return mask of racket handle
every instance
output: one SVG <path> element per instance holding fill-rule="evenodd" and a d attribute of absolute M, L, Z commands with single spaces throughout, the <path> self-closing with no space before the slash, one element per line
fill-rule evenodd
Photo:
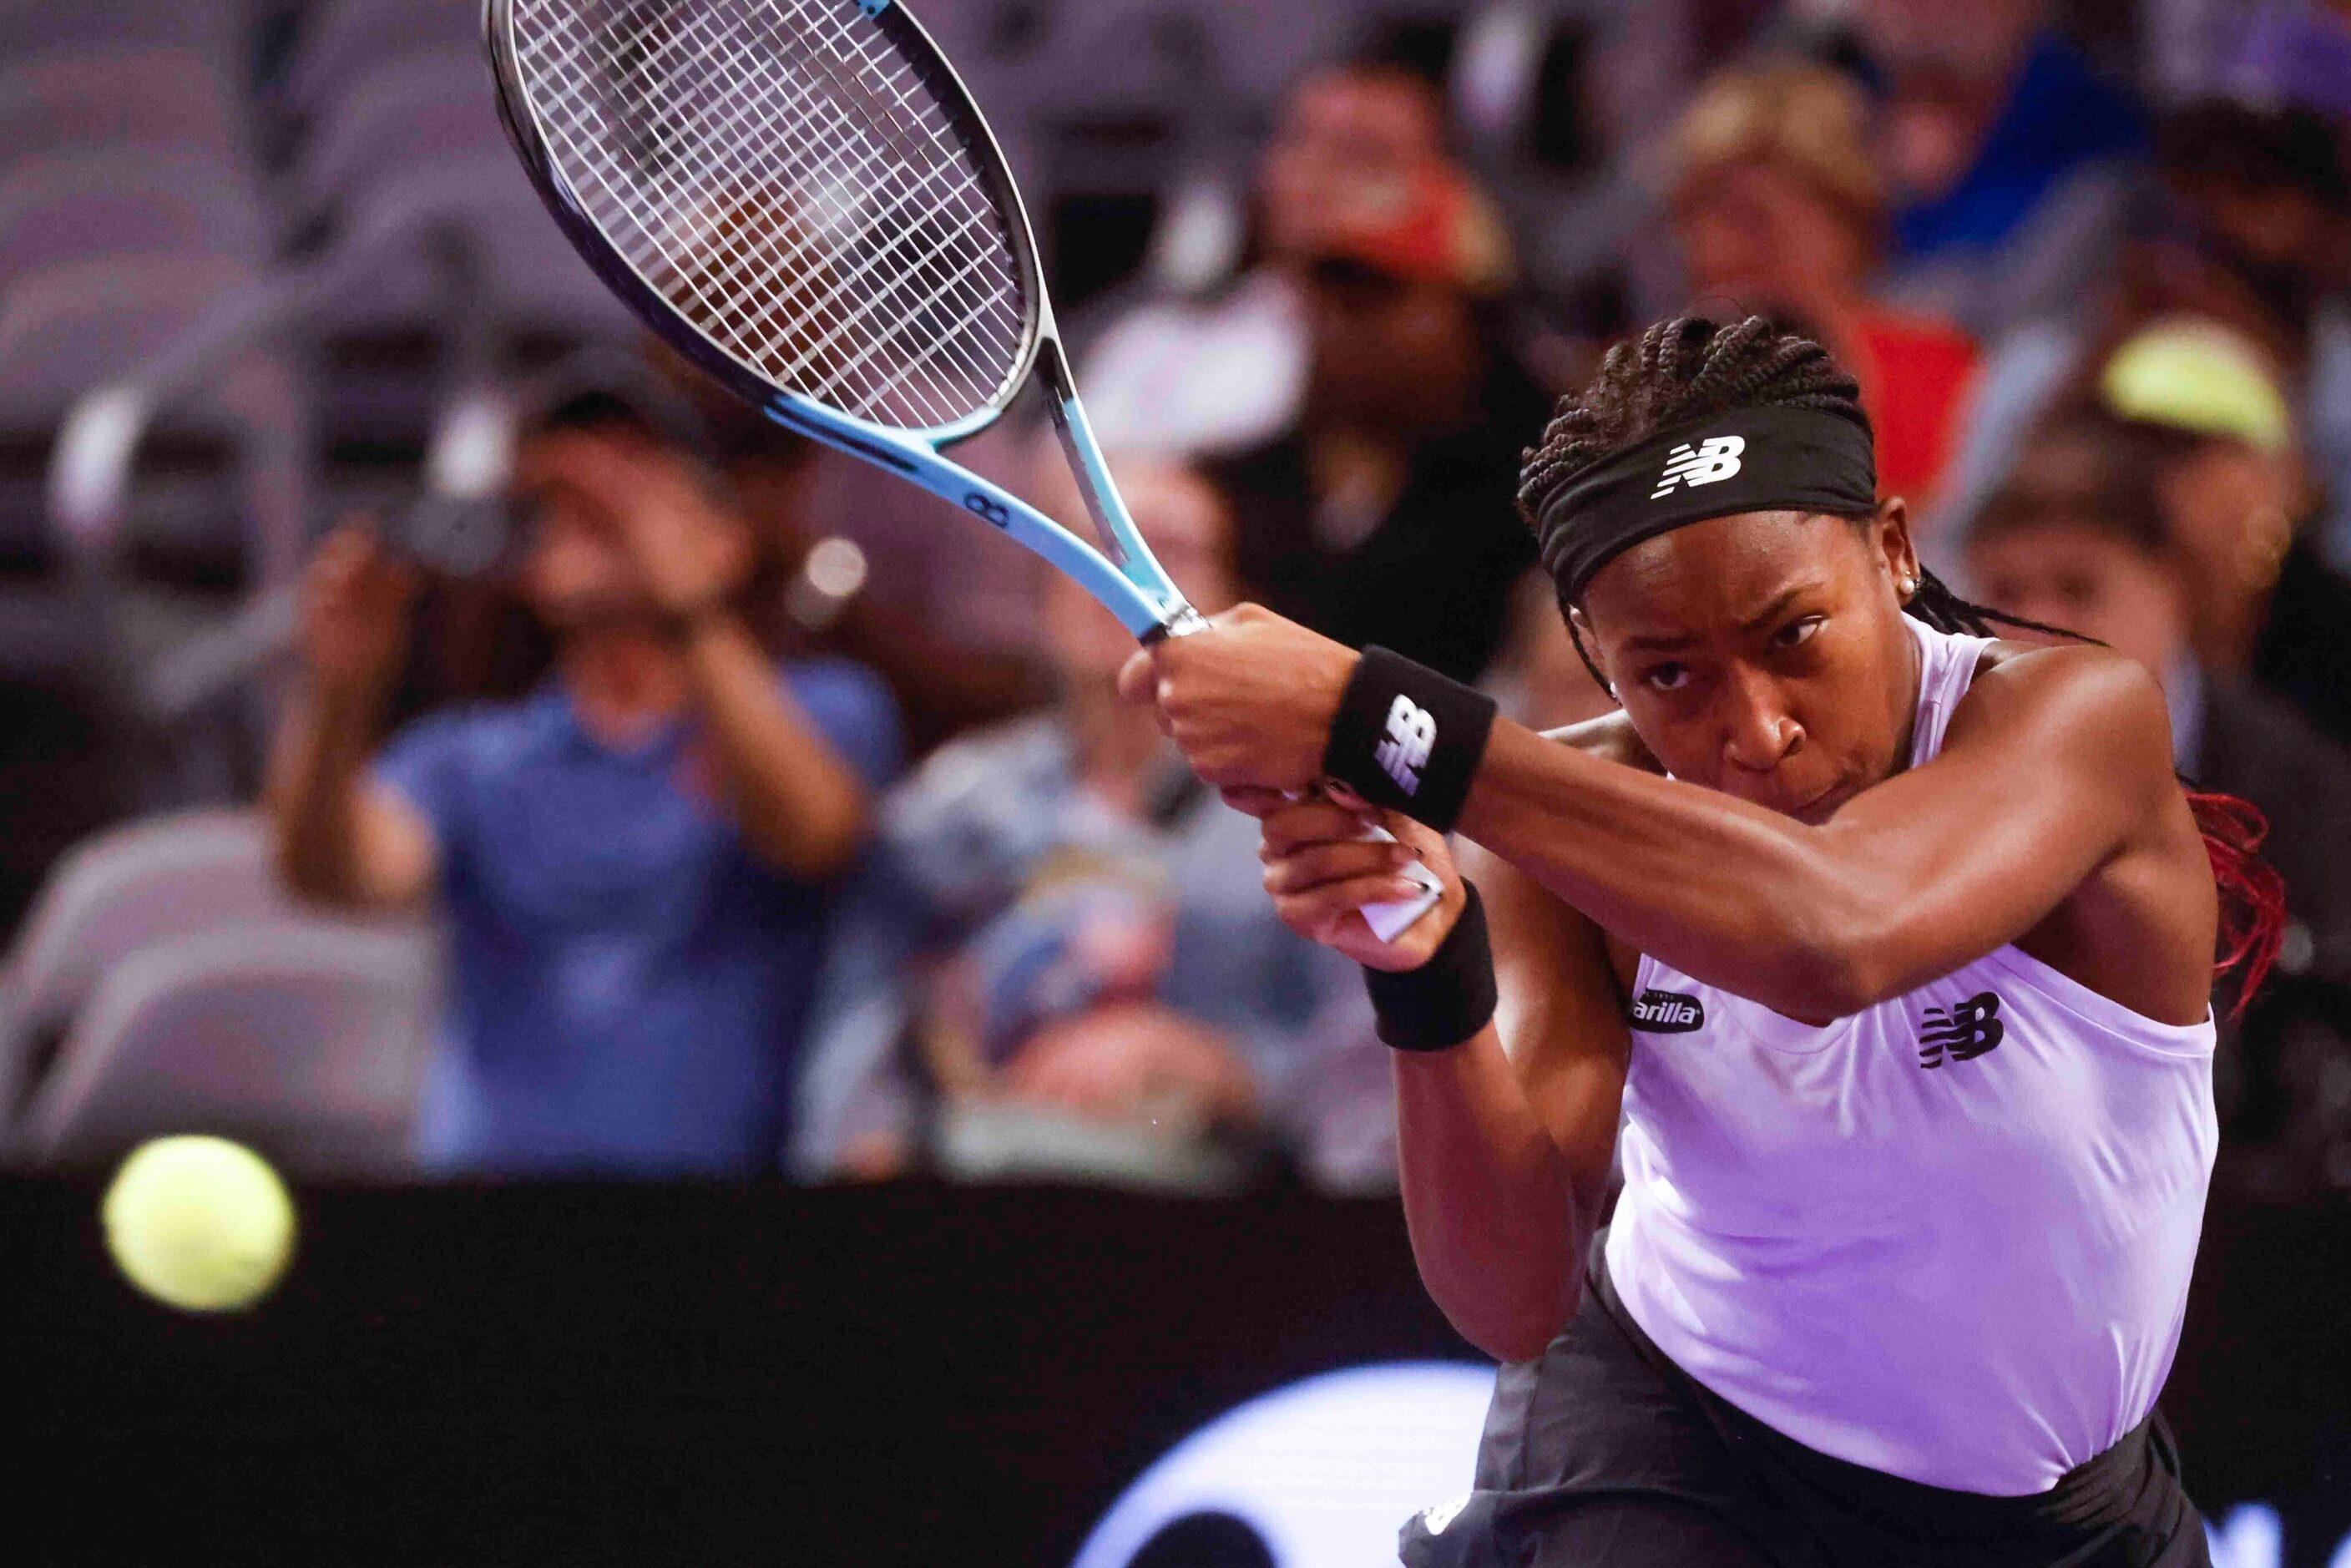
<path fill-rule="evenodd" d="M 1362 905 L 1359 911 L 1374 936 L 1384 943 L 1392 943 L 1439 903 L 1443 887 L 1435 873 L 1416 860 L 1402 873 L 1421 887 L 1422 892 L 1408 899 Z M 1383 829 L 1372 828 L 1366 835 L 1370 840 L 1394 841 L 1394 836 Z"/>
<path fill-rule="evenodd" d="M 1441 901 L 1442 883 L 1436 874 L 1416 859 L 1404 869 L 1402 875 L 1420 887 L 1421 892 L 1406 899 L 1369 904 L 1359 906 L 1359 912 L 1373 933 L 1382 943 L 1391 943 Z M 1394 834 L 1376 825 L 1370 825 L 1360 837 L 1364 842 L 1397 842 Z M 1307 792 L 1284 791 L 1290 800 L 1304 800 L 1324 794 L 1320 788 Z"/>

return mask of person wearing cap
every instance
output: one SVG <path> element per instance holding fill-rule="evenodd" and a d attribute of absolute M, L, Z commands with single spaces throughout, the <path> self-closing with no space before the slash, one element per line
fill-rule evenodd
<path fill-rule="evenodd" d="M 1881 484 L 1918 510 L 1930 507 L 1976 371 L 1977 350 L 1968 335 L 1945 319 L 1894 309 L 1870 298 L 1869 284 L 1879 270 L 1888 222 L 1884 181 L 1868 152 L 1868 109 L 1858 88 L 1838 73 L 1797 62 L 1727 70 L 1703 85 L 1670 141 L 1669 213 L 1689 295 L 1701 304 L 1726 301 L 1801 325 L 1832 350 L 1857 379 L 1876 434 Z"/>
<path fill-rule="evenodd" d="M 2351 1070 L 2351 1043 L 2342 1027 L 2351 1017 L 2351 885 L 2339 873 L 2351 861 L 2351 752 L 2320 732 L 2290 702 L 2243 675 L 2199 661 L 2191 607 L 2209 596 L 2214 570 L 2199 549 L 2174 536 L 2165 499 L 2168 432 L 2099 409 L 2065 415 L 2039 432 L 1976 521 L 1964 547 L 1971 591 L 1999 611 L 2097 640 L 2137 661 L 2163 683 L 2178 771 L 2198 787 L 2249 800 L 2269 824 L 2262 852 L 2284 875 L 2291 922 L 2281 947 L 2280 978 L 2252 1014 L 2221 1032 L 2222 1175 L 2266 1199 L 2298 1198 L 2351 1178 L 2351 1116 L 2323 1084 Z"/>
<path fill-rule="evenodd" d="M 1243 582 L 1266 605 L 1347 643 L 1377 634 L 1456 678 L 1473 679 L 1493 659 L 1504 638 L 1511 588 L 1532 560 L 1527 538 L 1512 519 L 1509 473 L 1541 425 L 1542 396 L 1500 346 L 1491 310 L 1510 277 L 1511 253 L 1498 214 L 1480 190 L 1451 163 L 1429 160 L 1393 182 L 1360 187 L 1334 204 L 1310 235 L 1301 275 L 1310 347 L 1306 392 L 1294 427 L 1274 441 L 1208 463 L 1241 521 L 1238 559 Z"/>
<path fill-rule="evenodd" d="M 751 538 L 696 454 L 690 416 L 643 378 L 559 371 L 543 390 L 517 449 L 515 584 L 556 645 L 553 673 L 525 700 L 445 709 L 409 726 L 378 751 L 376 727 L 404 656 L 419 572 L 362 526 L 344 527 L 322 544 L 307 575 L 302 687 L 280 729 L 267 792 L 284 877 L 301 896 L 350 911 L 433 908 L 452 928 L 451 990 L 416 1128 L 419 1159 L 432 1172 L 742 1173 L 772 1166 L 789 1132 L 799 1036 L 821 952 L 829 891 L 860 852 L 876 789 L 896 766 L 895 715 L 879 681 L 846 661 L 811 661 L 778 672 L 739 612 L 753 559 Z"/>
<path fill-rule="evenodd" d="M 1160 274 L 1217 268 L 1213 287 L 1189 276 L 1176 280 L 1178 291 L 1128 303 L 1088 335 L 1092 343 L 1079 368 L 1092 422 L 1106 444 L 1129 453 L 1214 454 L 1257 446 L 1291 424 L 1305 392 L 1309 357 L 1301 273 L 1316 235 L 1357 192 L 1390 190 L 1446 153 L 1446 110 L 1440 92 L 1426 77 L 1380 59 L 1345 60 L 1311 72 L 1289 93 L 1260 157 L 1237 273 L 1222 276 L 1229 258 L 1189 256 L 1203 236 L 1217 250 L 1217 223 L 1204 207 L 1177 204 L 1155 240 Z"/>
<path fill-rule="evenodd" d="M 2099 370 L 2092 402 L 2136 429 L 2161 506 L 2165 536 L 2185 562 L 2190 643 L 2200 666 L 2224 678 L 2254 682 L 2291 701 L 2314 725 L 2338 740 L 2351 741 L 2351 584 L 2328 565 L 2314 535 L 2316 498 L 2295 437 L 2289 403 L 2273 363 L 2252 340 L 2215 322 L 2184 318 L 2155 321 L 2120 344 Z"/>
<path fill-rule="evenodd" d="M 2206 1568 L 2210 1554 L 2157 1402 L 2176 1349 L 2217 1141 L 2212 1082 L 2215 952 L 2256 988 L 2282 939 L 2283 891 L 2252 848 L 2250 807 L 2188 794 L 2175 775 L 2161 685 L 2117 652 L 2012 643 L 1917 562 L 1902 500 L 1882 496 L 1857 384 L 1820 344 L 1759 318 L 1666 320 L 1612 351 L 1525 458 L 1519 497 L 1569 629 L 1623 711 L 1548 736 L 1498 717 L 1493 701 L 1376 645 L 1359 653 L 1254 606 L 1137 652 L 1121 675 L 1207 780 L 1260 818 L 1267 886 L 1284 922 L 1361 962 L 1395 1071 L 1403 1199 L 1422 1280 L 1460 1333 L 1503 1363 L 1470 1492 L 1405 1525 L 1406 1568 L 1820 1568 L 1874 1562 L 1923 1568 Z M 1407 896 L 1409 858 L 1441 881 L 1437 905 L 1384 942 L 1362 911 Z"/>

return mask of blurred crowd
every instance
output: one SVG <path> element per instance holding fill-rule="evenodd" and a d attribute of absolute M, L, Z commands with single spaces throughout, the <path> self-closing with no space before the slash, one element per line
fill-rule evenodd
<path fill-rule="evenodd" d="M 1610 706 L 1570 645 L 1513 503 L 1517 465 L 1552 405 L 1616 340 L 1666 313 L 1766 314 L 1821 339 L 1862 383 L 1886 492 L 1908 498 L 1927 563 L 1992 608 L 2127 652 L 2164 682 L 2182 777 L 2261 809 L 2294 917 L 2276 979 L 2222 1030 L 2223 1182 L 2286 1202 L 2351 1190 L 2351 6 L 2328 0 L 2147 0 L 2134 7 L 1925 0 L 1439 5 L 1349 16 L 1264 95 L 1165 155 L 1134 237 L 1055 162 L 1050 103 L 1000 104 L 973 73 L 1044 223 L 1086 401 L 1144 533 L 1202 610 L 1252 599 L 1352 644 L 1375 641 L 1494 692 L 1514 718 L 1555 727 Z M 469 562 L 419 547 L 394 507 L 333 507 L 291 568 L 290 659 L 263 692 L 244 845 L 271 930 L 332 910 L 373 938 L 406 922 L 435 935 L 394 992 L 434 998 L 390 1121 L 388 1160 L 436 1173 L 1071 1178 L 1209 1191 L 1276 1176 L 1358 1192 L 1394 1182 L 1387 1072 L 1353 967 L 1283 931 L 1259 887 L 1255 827 L 1201 788 L 1111 680 L 1132 642 L 1081 591 L 886 476 L 805 449 L 623 332 L 589 350 L 563 340 L 507 377 L 517 438 L 491 550 Z M 19 1155 L 68 1159 L 160 1109 L 122 1063 L 170 1060 L 172 1092 L 223 1116 L 281 1114 L 235 1085 L 256 1032 L 329 1027 L 288 1001 L 255 1013 L 256 966 L 198 1029 L 162 1002 L 56 1001 L 56 951 L 99 897 L 89 853 L 68 859 L 18 936 L 0 1064 Z M 1051 440 L 1015 416 L 960 455 L 1083 531 L 1084 510 Z M 933 0 L 951 54 L 1053 9 Z M 21 318 L 0 178 L 0 390 Z"/>

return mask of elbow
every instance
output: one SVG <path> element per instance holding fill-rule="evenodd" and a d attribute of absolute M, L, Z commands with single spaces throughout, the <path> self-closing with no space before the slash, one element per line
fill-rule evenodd
<path fill-rule="evenodd" d="M 344 881 L 310 858 L 282 848 L 276 862 L 280 883 L 296 903 L 336 913 L 354 913 L 363 903 Z"/>
<path fill-rule="evenodd" d="M 1567 1324 L 1575 1301 L 1572 1292 L 1566 1299 L 1531 1303 L 1515 1312 L 1471 1313 L 1448 1311 L 1447 1314 L 1455 1330 L 1477 1350 L 1502 1364 L 1526 1362 L 1540 1358 Z"/>
<path fill-rule="evenodd" d="M 1772 963 L 1767 995 L 1758 998 L 1776 1011 L 1799 1021 L 1823 1024 L 1856 1014 L 1898 992 L 1901 977 L 1888 959 L 1890 916 L 1856 906 L 1806 922 L 1791 922 L 1786 941 Z"/>
<path fill-rule="evenodd" d="M 766 836 L 768 841 L 759 847 L 766 859 L 799 880 L 813 882 L 831 881 L 846 873 L 853 865 L 869 838 L 871 817 L 868 800 L 862 790 L 852 790 L 841 800 Z"/>
<path fill-rule="evenodd" d="M 1458 1291 L 1438 1291 L 1431 1281 L 1432 1294 L 1456 1332 L 1480 1352 L 1502 1363 L 1527 1362 L 1540 1357 L 1567 1325 L 1577 1306 L 1583 1282 L 1583 1270 L 1563 1246 L 1553 1266 L 1522 1277 L 1506 1293 L 1490 1291 L 1473 1295 Z"/>

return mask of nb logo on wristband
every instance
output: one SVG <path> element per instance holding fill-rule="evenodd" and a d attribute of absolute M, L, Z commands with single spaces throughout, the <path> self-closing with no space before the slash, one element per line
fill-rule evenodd
<path fill-rule="evenodd" d="M 1395 695 L 1386 720 L 1386 738 L 1376 746 L 1374 758 L 1386 773 L 1407 796 L 1416 795 L 1420 780 L 1419 771 L 1429 756 L 1437 733 L 1437 719 L 1426 710 L 1404 695 Z"/>
<path fill-rule="evenodd" d="M 1718 482 L 1736 476 L 1741 469 L 1740 456 L 1745 445 L 1743 436 L 1729 435 L 1702 440 L 1694 447 L 1687 443 L 1674 447 L 1656 489 L 1648 497 L 1652 500 L 1663 497 L 1679 486 L 1692 486 Z"/>

